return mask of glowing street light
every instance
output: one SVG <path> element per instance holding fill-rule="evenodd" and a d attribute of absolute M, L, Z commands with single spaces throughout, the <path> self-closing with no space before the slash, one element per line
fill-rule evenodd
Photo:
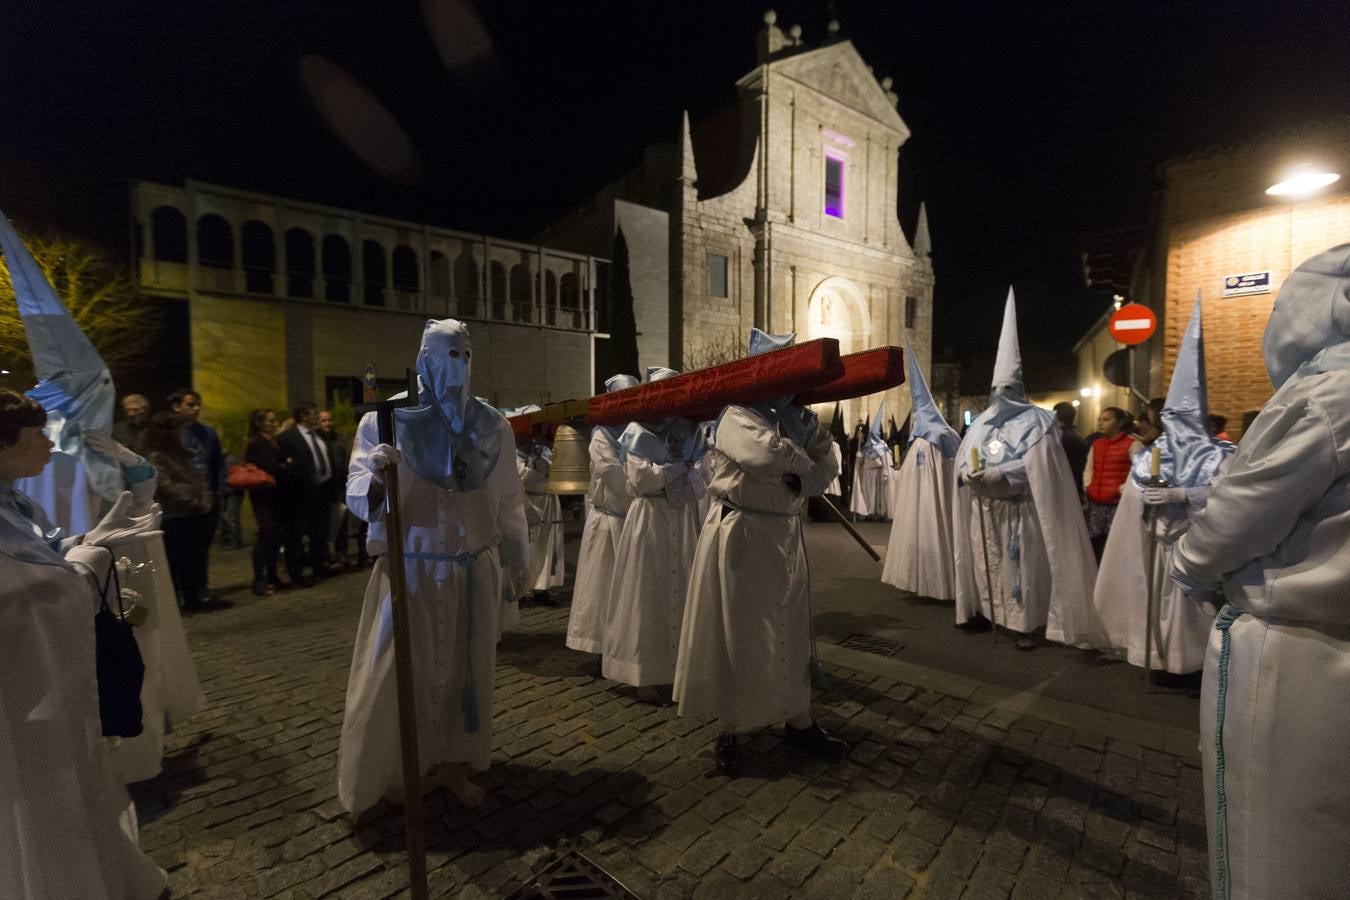
<path fill-rule="evenodd" d="M 1085 387 L 1080 389 L 1080 396 L 1086 398 L 1093 396 L 1093 388 L 1089 387 Z"/>
<path fill-rule="evenodd" d="M 1296 199 L 1309 196 L 1323 188 L 1341 179 L 1338 173 L 1321 170 L 1311 165 L 1305 164 L 1296 167 L 1287 174 L 1285 178 L 1266 189 L 1265 193 L 1274 196 L 1288 196 Z"/>

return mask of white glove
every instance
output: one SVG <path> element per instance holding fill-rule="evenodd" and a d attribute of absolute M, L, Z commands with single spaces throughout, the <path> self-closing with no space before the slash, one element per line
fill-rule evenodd
<path fill-rule="evenodd" d="M 389 466 L 397 466 L 402 458 L 402 453 L 394 446 L 384 443 L 379 443 L 369 453 L 369 464 L 372 474 L 372 478 L 376 483 L 383 484 L 385 471 Z"/>
<path fill-rule="evenodd" d="M 102 585 L 107 579 L 110 568 L 114 562 L 115 557 L 112 551 L 104 547 L 85 544 L 78 544 L 69 548 L 64 555 L 66 561 L 86 570 L 90 573 L 98 584 Z"/>
<path fill-rule="evenodd" d="M 1183 487 L 1143 487 L 1143 495 L 1144 503 L 1149 506 L 1156 506 L 1174 503 L 1187 503 L 1187 490 Z"/>
<path fill-rule="evenodd" d="M 130 513 L 134 500 L 131 491 L 123 491 L 104 518 L 84 535 L 82 543 L 94 546 L 111 548 L 155 532 L 159 525 L 161 516 L 158 505 L 152 507 L 149 513 L 139 516 L 134 516 Z"/>
<path fill-rule="evenodd" d="M 92 430 L 84 430 L 83 435 L 86 444 L 92 451 L 125 467 L 135 466 L 143 461 L 141 456 L 113 439 L 104 432 Z"/>

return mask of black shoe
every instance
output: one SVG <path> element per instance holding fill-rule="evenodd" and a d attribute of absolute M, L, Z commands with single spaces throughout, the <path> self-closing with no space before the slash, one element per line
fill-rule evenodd
<path fill-rule="evenodd" d="M 957 624 L 953 627 L 968 633 L 980 633 L 989 631 L 992 626 L 989 620 L 981 615 L 977 615 L 963 623 Z"/>
<path fill-rule="evenodd" d="M 535 605 L 556 608 L 560 606 L 560 601 L 554 597 L 550 591 L 545 590 L 535 592 L 532 599 Z"/>
<path fill-rule="evenodd" d="M 274 588 L 264 579 L 255 579 L 252 584 L 252 593 L 256 596 L 261 597 L 273 595 L 275 592 Z"/>
<path fill-rule="evenodd" d="M 1031 651 L 1037 648 L 1038 644 L 1037 640 L 1031 635 L 1022 634 L 1017 637 L 1015 644 L 1016 648 L 1021 651 Z"/>
<path fill-rule="evenodd" d="M 720 735 L 716 740 L 714 748 L 714 758 L 718 772 L 732 778 L 736 777 L 741 773 L 742 763 L 738 740 L 735 735 Z"/>
<path fill-rule="evenodd" d="M 301 588 L 311 588 L 315 586 L 315 580 L 307 576 L 300 576 L 292 579 L 291 586 L 297 586 Z"/>
<path fill-rule="evenodd" d="M 820 757 L 832 760 L 837 759 L 849 750 L 848 743 L 827 733 L 818 723 L 813 722 L 810 726 L 801 729 L 785 724 L 784 737 L 788 746 L 809 751 Z"/>

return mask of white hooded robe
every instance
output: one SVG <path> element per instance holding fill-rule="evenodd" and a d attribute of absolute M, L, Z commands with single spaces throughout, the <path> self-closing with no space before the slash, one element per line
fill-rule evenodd
<path fill-rule="evenodd" d="M 420 765 L 424 773 L 440 764 L 463 762 L 480 771 L 488 769 L 491 751 L 494 679 L 497 639 L 505 570 L 513 571 L 518 584 L 527 572 L 528 538 L 521 483 L 515 468 L 515 442 L 508 422 L 500 418 L 500 456 L 484 484 L 472 491 L 451 491 L 419 476 L 404 459 L 398 466 L 412 652 Z M 368 549 L 378 559 L 367 587 L 356 638 L 339 747 L 338 797 L 343 807 L 354 815 L 370 807 L 389 789 L 402 783 L 387 544 L 382 506 L 371 504 L 371 452 L 379 442 L 375 414 L 369 412 L 358 425 L 351 456 L 347 487 L 347 508 L 369 524 Z M 462 706 L 469 679 L 478 722 L 474 731 Z M 471 567 L 466 560 L 461 554 L 475 554 Z"/>
<path fill-rule="evenodd" d="M 808 711 L 811 697 L 809 575 L 800 519 L 808 497 L 821 494 L 837 474 L 829 433 L 814 420 L 804 447 L 780 435 L 776 427 L 749 407 L 727 406 L 718 422 L 709 488 L 715 500 L 701 531 L 693 562 L 673 691 L 681 716 L 715 716 L 728 726 L 746 730 L 783 722 Z M 800 477 L 801 493 L 793 493 L 782 481 L 789 472 Z"/>

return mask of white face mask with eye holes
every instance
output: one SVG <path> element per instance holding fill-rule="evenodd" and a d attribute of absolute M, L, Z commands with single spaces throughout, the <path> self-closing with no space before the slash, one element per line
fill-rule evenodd
<path fill-rule="evenodd" d="M 421 388 L 419 399 L 426 404 L 435 403 L 446 417 L 452 431 L 462 431 L 464 412 L 471 397 L 470 380 L 472 349 L 467 328 L 461 322 L 454 320 L 429 320 L 426 327 L 417 359 L 417 371 Z"/>

